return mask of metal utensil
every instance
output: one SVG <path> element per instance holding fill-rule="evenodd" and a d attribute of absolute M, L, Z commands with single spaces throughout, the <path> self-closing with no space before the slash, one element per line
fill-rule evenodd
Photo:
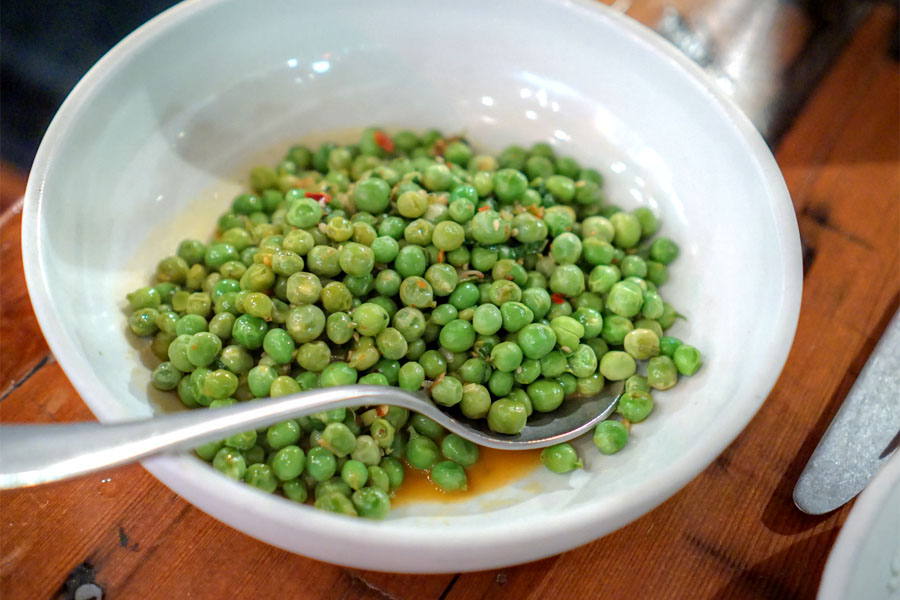
<path fill-rule="evenodd" d="M 823 436 L 798 480 L 793 493 L 794 502 L 801 511 L 810 514 L 823 514 L 839 507 L 856 496 L 897 449 L 900 439 L 900 312 L 893 318 L 843 403 Z"/>
<path fill-rule="evenodd" d="M 373 405 L 391 405 L 406 408 L 429 417 L 450 431 L 481 446 L 512 450 L 541 448 L 573 439 L 608 417 L 615 408 L 624 385 L 618 382 L 609 385 L 597 397 L 568 399 L 555 413 L 535 415 L 518 435 L 503 435 L 490 431 L 483 420 L 477 421 L 454 417 L 437 407 L 425 395 L 415 395 L 397 388 L 373 385 L 345 386 L 314 390 L 272 399 L 254 401 L 208 411 L 188 411 L 120 424 L 81 423 L 50 425 L 0 425 L 0 489 L 23 487 L 59 480 L 135 461 L 164 451 L 185 450 L 244 431 L 274 424 L 278 422 L 335 408 Z"/>

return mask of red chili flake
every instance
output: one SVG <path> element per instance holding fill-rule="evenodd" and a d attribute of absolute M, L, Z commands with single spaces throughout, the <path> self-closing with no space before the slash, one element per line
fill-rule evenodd
<path fill-rule="evenodd" d="M 529 212 L 540 218 L 543 218 L 543 210 L 542 208 L 535 205 L 530 205 L 526 208 L 528 208 Z"/>
<path fill-rule="evenodd" d="M 483 212 L 489 210 L 490 210 L 490 206 L 486 205 L 478 209 L 478 212 Z"/>
<path fill-rule="evenodd" d="M 560 294 L 559 293 L 555 293 L 551 295 L 551 299 L 554 303 L 559 304 L 561 304 L 565 302 L 565 301 L 564 297 Z"/>
<path fill-rule="evenodd" d="M 310 192 L 306 192 L 304 197 L 310 198 L 316 200 L 325 200 L 325 202 L 329 202 L 331 200 L 331 196 L 329 194 L 325 193 Z"/>
<path fill-rule="evenodd" d="M 379 146 L 387 152 L 392 152 L 394 148 L 394 142 L 385 132 L 378 130 L 374 132 L 374 139 L 377 145 Z"/>
<path fill-rule="evenodd" d="M 444 263 L 444 260 L 445 254 L 444 250 L 440 250 L 438 254 L 438 262 L 440 263 Z"/>

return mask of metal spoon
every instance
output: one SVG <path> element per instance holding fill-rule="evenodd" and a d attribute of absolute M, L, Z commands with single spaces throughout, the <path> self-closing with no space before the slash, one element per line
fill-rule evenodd
<path fill-rule="evenodd" d="M 618 382 L 609 385 L 597 397 L 569 399 L 553 413 L 534 415 L 518 435 L 504 435 L 489 431 L 484 420 L 475 421 L 452 416 L 435 405 L 424 395 L 415 395 L 397 388 L 372 385 L 344 386 L 314 390 L 272 399 L 254 401 L 208 411 L 188 411 L 119 424 L 81 423 L 41 425 L 0 425 L 0 489 L 25 487 L 59 480 L 135 461 L 164 451 L 185 450 L 244 431 L 334 408 L 374 405 L 391 405 L 406 408 L 429 417 L 450 431 L 481 446 L 511 450 L 542 448 L 573 439 L 608 417 L 616 407 L 624 385 Z"/>

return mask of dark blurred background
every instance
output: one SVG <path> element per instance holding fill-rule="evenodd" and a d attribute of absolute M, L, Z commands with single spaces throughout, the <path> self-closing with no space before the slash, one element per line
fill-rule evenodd
<path fill-rule="evenodd" d="M 173 0 L 8 0 L 0 3 L 0 114 L 0 160 L 22 172 L 28 172 L 40 141 L 52 117 L 68 93 L 89 68 L 107 51 L 129 33 L 157 14 L 177 3 Z"/>
<path fill-rule="evenodd" d="M 715 81 L 740 105 L 773 148 L 816 84 L 876 0 L 597 0 L 610 5 L 653 28 L 705 68 Z M 27 174 L 42 137 L 55 111 L 75 84 L 104 53 L 140 25 L 177 2 L 167 0 L 0 0 L 0 123 L 0 171 Z M 894 5 L 898 0 L 880 0 Z"/>

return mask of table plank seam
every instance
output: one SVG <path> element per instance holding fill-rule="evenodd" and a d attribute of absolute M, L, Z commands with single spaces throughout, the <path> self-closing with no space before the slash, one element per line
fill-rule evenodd
<path fill-rule="evenodd" d="M 52 353 L 48 352 L 27 372 L 23 378 L 17 381 L 13 381 L 11 387 L 9 388 L 0 395 L 0 402 L 1 402 L 23 385 L 33 376 L 44 367 L 56 361 Z"/>
<path fill-rule="evenodd" d="M 843 229 L 830 221 L 829 209 L 828 205 L 809 202 L 807 202 L 798 214 L 799 218 L 811 221 L 825 229 L 827 229 L 843 237 L 852 243 L 859 245 L 870 251 L 876 251 L 876 249 L 869 241 Z M 815 198 L 811 198 L 810 201 L 815 201 Z"/>
<path fill-rule="evenodd" d="M 368 581 L 360 575 L 349 570 L 345 569 L 344 572 L 349 578 L 353 582 L 364 585 L 365 588 L 374 592 L 380 597 L 386 600 L 401 600 L 386 591 Z M 350 593 L 349 589 L 344 596 L 345 597 Z"/>
<path fill-rule="evenodd" d="M 460 577 L 460 573 L 456 573 L 451 579 L 437 600 L 445 600 L 449 594 Z"/>

